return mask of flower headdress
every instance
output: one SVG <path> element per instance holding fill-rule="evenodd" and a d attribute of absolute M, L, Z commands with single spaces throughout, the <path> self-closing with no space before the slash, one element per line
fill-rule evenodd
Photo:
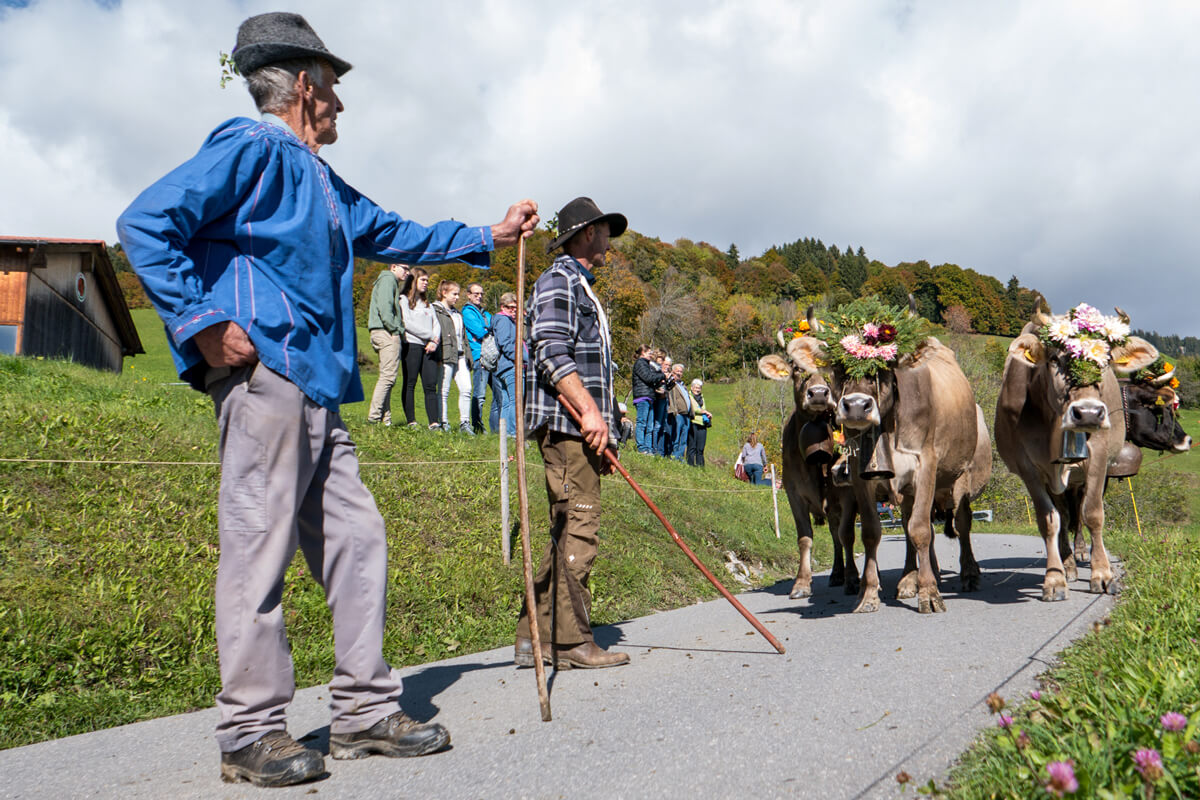
<path fill-rule="evenodd" d="M 1167 385 L 1176 390 L 1179 386 L 1179 381 L 1174 375 L 1175 366 L 1161 353 L 1156 360 L 1146 367 L 1132 373 L 1129 377 L 1129 381 L 1157 386 Z"/>
<path fill-rule="evenodd" d="M 780 332 L 781 336 L 785 343 L 802 336 L 809 334 L 812 329 L 807 319 L 799 318 L 786 323 L 780 327 Z"/>
<path fill-rule="evenodd" d="M 829 359 L 842 367 L 849 378 L 856 379 L 872 376 L 895 365 L 901 357 L 915 351 L 928 334 L 930 325 L 924 318 L 910 315 L 902 309 L 883 304 L 876 296 L 860 299 L 839 308 L 830 315 L 831 319 L 814 336 L 824 342 Z"/>
<path fill-rule="evenodd" d="M 1046 346 L 1058 348 L 1070 358 L 1069 372 L 1071 381 L 1076 386 L 1096 384 L 1101 380 L 1104 368 L 1110 364 L 1112 348 L 1123 345 L 1127 342 L 1130 332 L 1129 325 L 1116 316 L 1104 316 L 1095 308 L 1085 303 L 1081 303 L 1064 315 L 1052 316 L 1036 334 Z"/>

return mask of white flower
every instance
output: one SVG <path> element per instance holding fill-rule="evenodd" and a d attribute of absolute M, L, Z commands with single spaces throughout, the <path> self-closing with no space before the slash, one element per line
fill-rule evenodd
<path fill-rule="evenodd" d="M 1107 340 L 1113 343 L 1117 343 L 1122 341 L 1130 335 L 1130 327 L 1126 324 L 1116 317 L 1106 317 L 1101 333 Z"/>
<path fill-rule="evenodd" d="M 1102 339 L 1086 339 L 1081 341 L 1083 358 L 1091 361 L 1101 367 L 1107 366 L 1109 360 L 1110 350 L 1108 343 Z"/>
<path fill-rule="evenodd" d="M 1049 337 L 1053 340 L 1060 343 L 1064 343 L 1078 335 L 1078 329 L 1075 323 L 1069 318 L 1065 316 L 1054 317 L 1047 327 Z"/>

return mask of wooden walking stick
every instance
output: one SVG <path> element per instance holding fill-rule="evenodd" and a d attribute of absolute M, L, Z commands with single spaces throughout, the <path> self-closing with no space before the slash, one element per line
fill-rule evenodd
<path fill-rule="evenodd" d="M 620 462 L 610 442 L 603 454 L 612 465 L 623 477 L 663 525 L 676 544 L 712 584 L 759 633 L 781 654 L 785 653 L 785 648 L 762 624 L 759 620 L 740 603 L 712 574 L 698 559 L 658 508 L 645 493 Z M 582 431 L 582 415 L 560 394 L 557 398 Z"/>
<path fill-rule="evenodd" d="M 519 521 L 527 611 L 529 616 L 536 679 L 542 720 L 552 721 L 551 709 L 541 648 L 539 625 L 534 587 L 530 535 L 529 507 L 526 477 L 523 362 L 524 344 L 524 320 L 525 237 L 521 233 L 518 240 L 516 341 L 515 346 L 515 436 L 519 509 Z"/>

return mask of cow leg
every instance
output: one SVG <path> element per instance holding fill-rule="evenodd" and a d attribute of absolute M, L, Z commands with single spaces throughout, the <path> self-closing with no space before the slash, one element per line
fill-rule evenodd
<path fill-rule="evenodd" d="M 865 613 L 877 611 L 880 605 L 880 584 L 877 560 L 878 547 L 882 537 L 881 522 L 877 513 L 873 513 L 875 508 L 874 497 L 874 488 L 870 483 L 856 478 L 854 482 L 854 492 L 856 505 L 859 510 L 866 512 L 859 514 L 862 524 L 862 540 L 864 551 L 864 564 L 859 592 L 859 602 L 853 613 Z M 858 463 L 852 463 L 853 474 L 857 475 Z"/>
<path fill-rule="evenodd" d="M 841 507 L 838 515 L 837 534 L 839 552 L 843 552 L 843 561 L 845 568 L 844 594 L 849 595 L 858 594 L 860 587 L 860 581 L 854 557 L 855 523 L 857 510 L 851 496 L 843 495 L 841 502 Z M 831 524 L 834 519 L 831 515 Z"/>
<path fill-rule="evenodd" d="M 911 539 L 908 535 L 908 522 L 911 518 L 912 510 L 912 498 L 906 494 L 902 499 L 901 504 L 902 517 L 904 521 L 905 541 L 905 561 L 902 576 L 897 587 L 897 599 L 905 599 L 916 597 L 918 586 L 918 572 L 917 555 Z"/>
<path fill-rule="evenodd" d="M 916 552 L 918 564 L 917 581 L 918 587 L 917 596 L 919 613 L 945 612 L 945 605 L 939 591 L 930 556 L 930 551 L 932 536 L 932 511 L 933 497 L 936 475 L 936 464 L 922 464 L 915 481 L 912 515 L 907 527 L 908 535 Z"/>
<path fill-rule="evenodd" d="M 965 496 L 958 498 L 954 515 L 954 529 L 959 539 L 960 547 L 960 590 L 965 593 L 978 591 L 980 587 L 980 568 L 973 554 L 970 539 L 970 533 L 973 521 L 969 498 Z"/>
<path fill-rule="evenodd" d="M 799 559 L 798 571 L 789 595 L 792 600 L 811 596 L 812 573 L 811 556 L 813 541 L 813 531 L 810 518 L 808 501 L 803 495 L 788 482 L 786 491 L 796 527 Z"/>
<path fill-rule="evenodd" d="M 1082 515 L 1079 513 L 1082 500 L 1079 500 L 1075 508 L 1076 512 L 1071 522 L 1070 528 L 1073 535 L 1073 552 L 1074 560 L 1077 564 L 1089 561 L 1088 552 L 1083 535 Z M 1080 494 L 1082 498 L 1082 492 Z"/>
<path fill-rule="evenodd" d="M 1106 593 L 1112 583 L 1114 575 L 1103 540 L 1104 515 L 1103 498 L 1103 480 L 1089 480 L 1086 494 L 1083 501 L 1081 515 L 1092 536 L 1090 591 L 1094 593 Z"/>
<path fill-rule="evenodd" d="M 1076 554 L 1081 548 L 1081 533 L 1082 517 L 1080 511 L 1083 495 L 1082 490 L 1069 488 L 1061 496 L 1056 497 L 1056 507 L 1060 514 L 1059 553 L 1063 563 L 1065 580 L 1069 584 L 1078 578 Z M 1074 537 L 1075 546 L 1072 550 L 1072 536 Z"/>
<path fill-rule="evenodd" d="M 1062 518 L 1050 494 L 1037 478 L 1036 482 L 1026 481 L 1027 488 L 1030 492 L 1035 511 L 1037 523 L 1045 545 L 1047 556 L 1047 561 L 1042 593 L 1042 601 L 1059 601 L 1067 599 L 1069 591 L 1065 578 L 1064 566 L 1059 547 Z"/>
<path fill-rule="evenodd" d="M 846 569 L 844 553 L 841 545 L 838 524 L 832 515 L 827 518 L 833 546 L 833 562 L 829 579 L 829 587 L 844 586 Z"/>

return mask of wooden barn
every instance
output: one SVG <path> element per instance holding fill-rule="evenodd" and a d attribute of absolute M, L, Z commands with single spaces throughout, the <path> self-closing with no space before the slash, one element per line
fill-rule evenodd
<path fill-rule="evenodd" d="M 121 372 L 125 355 L 140 354 L 144 351 L 103 241 L 0 236 L 0 353 L 64 359 L 97 368 Z"/>

